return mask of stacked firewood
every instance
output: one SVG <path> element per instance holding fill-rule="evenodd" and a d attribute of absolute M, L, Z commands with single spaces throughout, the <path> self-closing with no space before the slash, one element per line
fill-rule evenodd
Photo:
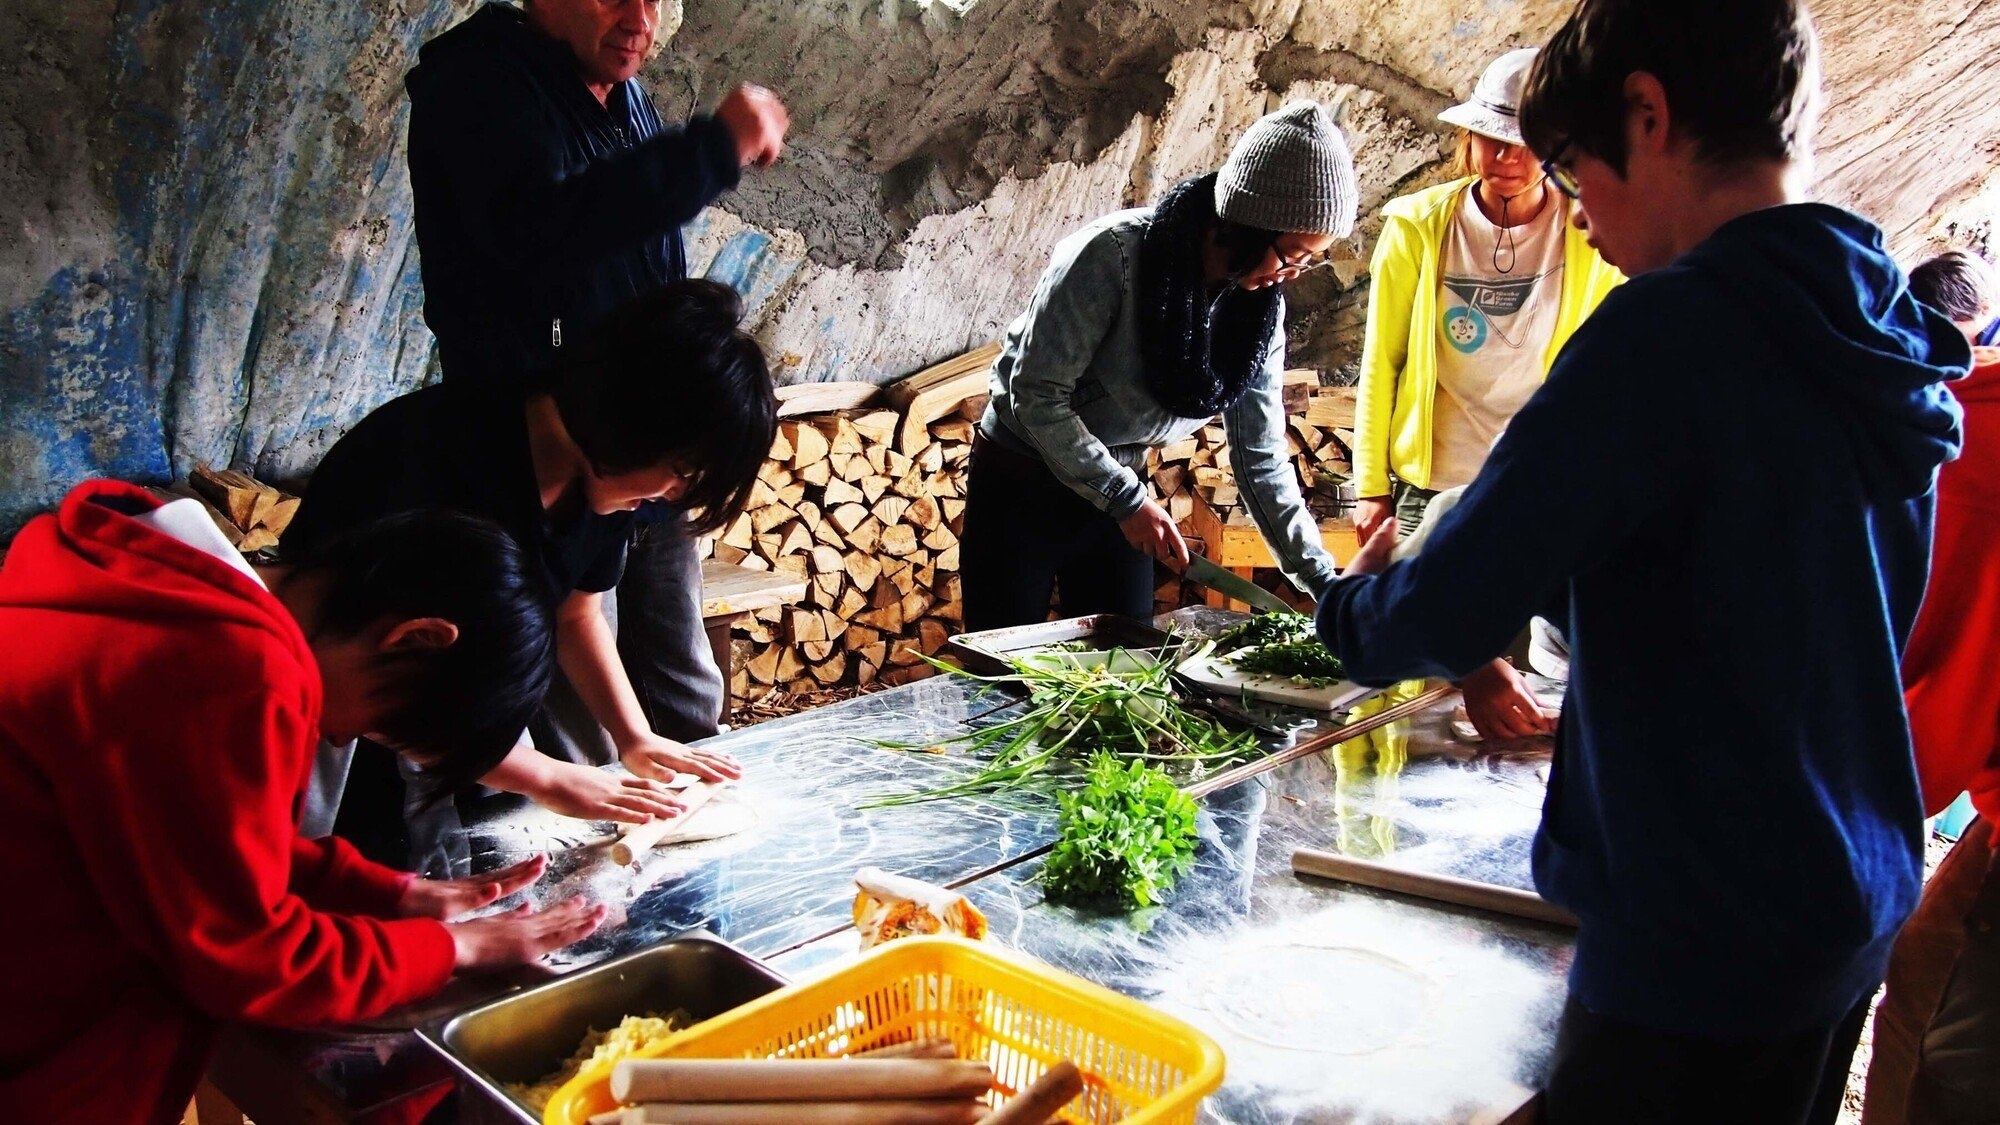
<path fill-rule="evenodd" d="M 245 555 L 276 547 L 300 505 L 300 498 L 287 494 L 242 472 L 197 465 L 187 480 L 167 488 L 153 490 L 164 499 L 192 498 L 200 502 L 224 537 Z"/>
<path fill-rule="evenodd" d="M 745 513 L 711 541 L 709 550 L 722 562 L 790 574 L 808 586 L 802 603 L 757 611 L 732 634 L 736 668 L 730 689 L 736 706 L 749 706 L 777 692 L 792 696 L 920 679 L 933 671 L 924 659 L 962 629 L 959 538 L 963 528 L 966 471 L 975 424 L 986 404 L 986 373 L 997 348 L 987 347 L 956 357 L 881 389 L 853 383 L 805 384 L 781 389 L 781 428 Z M 1308 494 L 1346 477 L 1351 463 L 1354 389 L 1320 387 L 1316 371 L 1287 373 L 1290 450 Z M 1190 535 L 1200 535 L 1192 518 L 1197 495 L 1225 521 L 1247 520 L 1232 478 L 1225 429 L 1217 423 L 1148 457 L 1156 496 Z M 1200 591 L 1163 573 L 1161 609 L 1200 602 Z"/>
<path fill-rule="evenodd" d="M 713 556 L 724 562 L 788 573 L 807 583 L 806 598 L 799 604 L 759 611 L 733 637 L 738 656 L 731 695 L 743 706 L 779 689 L 795 696 L 837 687 L 909 682 L 933 671 L 924 660 L 962 627 L 962 598 L 958 573 L 965 498 L 965 478 L 975 424 L 986 403 L 986 370 L 995 349 L 967 353 L 886 388 L 868 404 L 833 412 L 785 418 L 746 511 L 713 540 Z"/>
<path fill-rule="evenodd" d="M 1320 387 L 1315 371 L 1291 371 L 1286 374 L 1287 446 L 1307 496 L 1349 479 L 1351 472 L 1356 387 Z M 1219 422 L 1204 427 L 1194 435 L 1148 453 L 1148 465 L 1155 497 L 1187 533 L 1196 533 L 1191 521 L 1197 494 L 1223 519 L 1244 510 L 1230 465 L 1230 450 L 1224 426 Z"/>

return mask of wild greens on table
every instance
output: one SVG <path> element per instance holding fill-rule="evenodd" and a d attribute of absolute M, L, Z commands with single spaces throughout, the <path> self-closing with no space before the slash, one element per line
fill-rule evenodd
<path fill-rule="evenodd" d="M 1133 661 L 1115 649 L 1101 663 L 1032 657 L 1007 659 L 1012 671 L 1004 677 L 980 677 L 937 661 L 931 662 L 948 674 L 986 682 L 1019 681 L 1030 692 L 1023 713 L 931 745 L 875 742 L 884 749 L 961 752 L 975 760 L 972 774 L 961 781 L 932 790 L 895 795 L 870 802 L 866 807 L 894 806 L 968 795 L 993 796 L 1024 792 L 1055 793 L 1058 781 L 1050 772 L 1070 771 L 1100 754 L 1162 767 L 1190 780 L 1249 757 L 1258 749 L 1254 732 L 1233 732 L 1213 720 L 1187 711 L 1175 696 L 1169 682 L 1176 659 Z M 1111 670 L 1129 662 L 1130 669 Z"/>
<path fill-rule="evenodd" d="M 1344 667 L 1318 638 L 1312 616 L 1294 613 L 1267 613 L 1256 617 L 1219 635 L 1215 644 L 1221 660 L 1246 673 L 1288 678 L 1304 686 L 1324 687 L 1344 679 Z"/>
<path fill-rule="evenodd" d="M 1098 754 L 1091 759 L 1083 788 L 1060 793 L 1059 837 L 1040 875 L 1046 896 L 1050 901 L 1141 908 L 1160 902 L 1192 863 L 1197 837 L 1195 802 L 1163 771 L 1139 761 L 1122 761 L 1111 754 Z"/>

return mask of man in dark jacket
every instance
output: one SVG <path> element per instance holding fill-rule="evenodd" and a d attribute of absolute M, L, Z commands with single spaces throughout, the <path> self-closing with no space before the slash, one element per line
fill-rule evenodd
<path fill-rule="evenodd" d="M 522 7 L 491 3 L 426 45 L 406 82 L 412 103 L 409 156 L 425 294 L 425 319 L 438 340 L 446 380 L 517 380 L 546 367 L 618 305 L 687 273 L 681 227 L 737 182 L 742 168 L 776 159 L 789 121 L 776 97 L 754 87 L 737 87 L 709 114 L 669 127 L 635 76 L 652 52 L 661 17 L 661 0 L 530 0 Z M 678 511 L 661 507 L 639 525 L 617 593 L 620 654 L 655 733 L 685 741 L 716 733 L 725 688 L 701 629 L 699 563 Z"/>
<path fill-rule="evenodd" d="M 1606 258 L 1630 277 L 1577 333 L 1418 557 L 1386 563 L 1394 536 L 1371 542 L 1319 604 L 1319 630 L 1358 681 L 1381 683 L 1430 674 L 1458 678 L 1503 651 L 1534 613 L 1559 618 L 1571 643 L 1571 677 L 1533 866 L 1537 887 L 1582 920 L 1542 1119 L 1551 1124 L 1680 1122 L 1833 1123 L 1862 1021 L 1920 881 L 1922 814 L 1898 667 L 1926 586 L 1937 470 L 1960 446 L 1960 413 L 1944 383 L 1965 374 L 1971 349 L 1949 321 L 1915 302 L 1873 223 L 1799 197 L 1817 98 L 1815 34 L 1798 0 L 1585 0 L 1539 55 L 1521 105 L 1524 134 Z"/>

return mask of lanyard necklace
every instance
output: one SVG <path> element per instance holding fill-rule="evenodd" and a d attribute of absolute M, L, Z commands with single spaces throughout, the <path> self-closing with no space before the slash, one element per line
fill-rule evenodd
<path fill-rule="evenodd" d="M 1542 179 L 1515 196 L 1505 196 L 1501 197 L 1499 227 L 1492 253 L 1492 267 L 1500 275 L 1510 275 L 1518 263 L 1518 250 L 1517 237 L 1512 226 L 1508 224 L 1509 210 L 1512 200 L 1542 184 Z M 1506 254 L 1506 265 L 1502 265 L 1503 246 Z M 1545 194 L 1544 207 L 1550 202 Z"/>

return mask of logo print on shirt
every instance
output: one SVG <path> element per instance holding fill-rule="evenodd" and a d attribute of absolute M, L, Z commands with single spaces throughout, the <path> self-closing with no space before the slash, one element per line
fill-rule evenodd
<path fill-rule="evenodd" d="M 1486 340 L 1488 333 L 1487 319 L 1474 308 L 1463 306 L 1455 306 L 1445 311 L 1444 326 L 1446 338 L 1453 347 L 1462 353 L 1468 354 L 1478 351 Z"/>
<path fill-rule="evenodd" d="M 1466 302 L 1472 309 L 1488 317 L 1507 317 L 1518 313 L 1532 296 L 1541 276 L 1504 280 L 1446 276 L 1444 282 L 1446 288 Z"/>

